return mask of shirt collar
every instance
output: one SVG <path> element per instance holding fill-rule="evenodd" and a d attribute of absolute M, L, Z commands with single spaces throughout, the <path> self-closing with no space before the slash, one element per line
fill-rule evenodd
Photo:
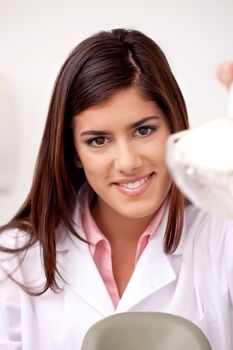
<path fill-rule="evenodd" d="M 77 203 L 73 215 L 73 220 L 75 223 L 75 229 L 78 233 L 83 239 L 92 242 L 91 249 L 95 249 L 96 244 L 102 240 L 106 240 L 105 236 L 101 232 L 95 222 L 90 211 L 89 205 L 94 195 L 94 193 L 87 182 L 82 187 L 79 192 L 78 197 Z M 57 244 L 57 251 L 62 251 L 69 250 L 70 243 L 70 239 L 67 238 L 69 234 L 66 229 L 64 229 L 63 225 L 59 225 L 57 232 L 58 239 Z M 184 215 L 184 224 L 181 237 L 180 242 L 176 250 L 171 255 L 182 255 L 184 245 L 187 234 L 186 215 Z M 149 240 L 153 238 L 155 235 L 156 230 L 154 228 L 157 215 L 156 215 L 146 229 L 142 235 L 140 239 L 149 235 Z M 164 203 L 164 212 L 159 210 L 158 215 L 161 215 L 160 221 L 168 220 L 169 202 L 168 198 Z M 94 228 L 94 235 L 92 235 L 92 231 L 87 230 L 83 227 L 85 214 L 90 218 L 90 228 Z M 80 205 L 81 201 L 81 197 L 84 201 L 84 205 Z M 188 210 L 186 208 L 185 212 Z"/>

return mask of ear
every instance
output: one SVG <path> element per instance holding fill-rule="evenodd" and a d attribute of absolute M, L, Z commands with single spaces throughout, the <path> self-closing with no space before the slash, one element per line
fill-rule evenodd
<path fill-rule="evenodd" d="M 77 168 L 83 168 L 81 161 L 78 159 L 76 161 L 75 159 L 75 164 Z"/>

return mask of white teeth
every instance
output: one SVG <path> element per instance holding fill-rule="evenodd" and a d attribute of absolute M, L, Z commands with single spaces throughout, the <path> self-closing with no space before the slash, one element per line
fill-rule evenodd
<path fill-rule="evenodd" d="M 138 188 L 148 180 L 149 176 L 148 176 L 144 178 L 135 182 L 129 183 L 123 183 L 119 185 L 126 188 L 132 190 Z"/>

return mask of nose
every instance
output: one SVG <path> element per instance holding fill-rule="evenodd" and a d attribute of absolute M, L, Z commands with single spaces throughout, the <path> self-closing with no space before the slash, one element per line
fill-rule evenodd
<path fill-rule="evenodd" d="M 125 142 L 117 145 L 116 153 L 115 156 L 114 165 L 116 170 L 122 173 L 129 174 L 133 173 L 139 168 L 142 166 L 142 159 L 140 154 L 136 148 L 131 144 Z"/>

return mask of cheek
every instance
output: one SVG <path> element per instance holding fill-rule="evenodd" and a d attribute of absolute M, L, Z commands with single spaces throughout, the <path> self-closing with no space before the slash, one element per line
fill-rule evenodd
<path fill-rule="evenodd" d="M 161 140 L 161 142 L 156 142 L 149 146 L 144 148 L 145 155 L 146 154 L 148 154 L 149 158 L 153 161 L 155 165 L 160 166 L 166 166 L 166 142 L 163 141 L 165 140 Z"/>
<path fill-rule="evenodd" d="M 166 154 L 167 146 L 167 136 L 165 139 L 164 137 L 158 145 L 157 143 L 157 153 L 156 151 L 158 159 L 158 160 L 161 166 L 166 169 L 167 172 Z"/>
<path fill-rule="evenodd" d="M 161 181 L 161 185 L 163 189 L 163 191 L 166 191 L 166 189 L 170 189 L 172 183 L 172 179 L 168 170 L 168 169 L 166 161 L 166 140 L 162 139 L 160 143 L 157 144 L 157 146 L 155 154 L 155 165 L 158 166 L 159 172 L 161 176 L 160 179 Z"/>
<path fill-rule="evenodd" d="M 102 168 L 99 162 L 95 159 L 89 159 L 91 160 L 82 161 L 83 168 L 86 175 L 94 176 L 96 174 L 97 177 L 98 175 L 101 171 Z"/>
<path fill-rule="evenodd" d="M 85 156 L 82 156 L 82 152 L 79 156 L 82 163 L 83 169 L 85 173 L 87 178 L 91 177 L 95 177 L 97 181 L 99 176 L 100 177 L 102 178 L 109 168 L 109 161 L 105 158 L 107 157 L 98 157 L 97 155 L 93 154 L 85 154 Z"/>
<path fill-rule="evenodd" d="M 160 168 L 160 172 L 158 180 L 157 187 L 159 197 L 163 200 L 166 198 L 172 185 L 172 180 L 165 166 L 163 167 L 165 168 Z"/>

